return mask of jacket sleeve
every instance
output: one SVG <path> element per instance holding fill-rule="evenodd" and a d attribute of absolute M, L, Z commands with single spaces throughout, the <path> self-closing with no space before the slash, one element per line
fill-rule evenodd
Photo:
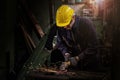
<path fill-rule="evenodd" d="M 84 24 L 81 26 L 85 25 L 84 26 L 83 28 L 85 29 L 81 29 L 86 31 L 82 32 L 83 36 L 82 38 L 83 38 L 82 42 L 83 40 L 83 46 L 85 42 L 85 45 L 83 51 L 82 50 L 81 54 L 79 54 L 80 59 L 88 59 L 95 58 L 97 56 L 98 52 L 98 47 L 99 45 L 96 32 L 95 27 L 92 22 L 93 21 L 91 21 L 88 19 L 82 19 L 84 20 L 80 22 Z"/>
<path fill-rule="evenodd" d="M 67 48 L 62 40 L 62 35 L 61 37 L 58 33 L 57 36 L 57 45 L 59 50 L 61 51 L 63 55 L 66 53 L 68 53 L 68 49 Z"/>
<path fill-rule="evenodd" d="M 79 56 L 79 58 L 83 60 L 84 59 L 89 59 L 97 57 L 98 50 L 99 50 L 97 46 L 98 45 L 90 44 L 89 44 L 87 48 L 81 52 L 78 56 Z"/>

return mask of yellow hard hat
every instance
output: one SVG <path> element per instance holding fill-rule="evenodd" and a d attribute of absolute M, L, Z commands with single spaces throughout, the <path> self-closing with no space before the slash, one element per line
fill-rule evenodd
<path fill-rule="evenodd" d="M 56 13 L 56 25 L 59 27 L 63 27 L 67 26 L 70 22 L 74 13 L 74 10 L 70 7 L 67 5 L 61 5 L 63 6 L 59 7 Z"/>

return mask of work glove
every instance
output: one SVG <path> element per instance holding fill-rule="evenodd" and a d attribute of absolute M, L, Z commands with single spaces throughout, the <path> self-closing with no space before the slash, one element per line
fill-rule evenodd
<path fill-rule="evenodd" d="M 69 57 L 70 59 L 70 54 L 69 53 L 65 53 L 64 56 L 65 62 L 62 62 L 61 67 L 60 65 L 60 70 L 65 71 L 67 69 L 70 64 Z"/>
<path fill-rule="evenodd" d="M 65 62 L 69 61 L 70 55 L 69 53 L 66 53 L 64 54 Z"/>
<path fill-rule="evenodd" d="M 72 66 L 76 66 L 79 60 L 79 58 L 80 57 L 77 56 L 69 58 L 70 64 Z"/>

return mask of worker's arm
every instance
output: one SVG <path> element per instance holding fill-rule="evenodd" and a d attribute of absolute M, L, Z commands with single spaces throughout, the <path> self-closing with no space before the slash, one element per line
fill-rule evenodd
<path fill-rule="evenodd" d="M 95 58 L 98 53 L 99 48 L 98 50 L 99 44 L 97 37 L 97 33 L 95 27 L 95 26 L 91 20 L 84 18 L 82 18 L 80 22 L 80 26 L 82 26 L 77 28 L 78 30 L 79 31 L 75 33 L 77 34 L 73 34 L 75 35 L 80 35 L 81 34 L 83 36 L 80 36 L 81 40 L 82 41 L 78 41 L 78 44 L 82 47 L 83 45 L 84 49 L 82 49 L 82 52 L 78 55 L 80 59 L 81 60 L 86 59 L 84 60 L 88 59 L 88 61 L 93 60 L 91 59 Z M 78 36 L 78 40 L 80 40 L 79 38 Z M 77 33 L 78 33 L 80 33 L 78 34 Z"/>
<path fill-rule="evenodd" d="M 57 30 L 56 24 L 54 24 L 50 29 L 47 39 L 45 46 L 45 48 L 49 49 L 47 50 L 52 50 L 53 48 L 53 44 L 54 36 L 56 36 Z"/>
<path fill-rule="evenodd" d="M 68 50 L 64 43 L 62 39 L 62 36 L 58 34 L 57 37 L 57 44 L 58 48 L 62 53 L 64 56 L 66 52 L 67 54 L 68 52 Z"/>
<path fill-rule="evenodd" d="M 58 48 L 62 53 L 64 57 L 65 61 L 68 61 L 70 57 L 71 56 L 69 52 L 68 47 L 65 42 L 65 38 L 64 38 L 66 34 L 66 29 L 60 28 L 59 27 L 57 38 L 57 42 Z"/>

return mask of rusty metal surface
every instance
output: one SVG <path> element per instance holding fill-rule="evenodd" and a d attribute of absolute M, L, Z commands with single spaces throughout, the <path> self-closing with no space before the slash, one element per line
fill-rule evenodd
<path fill-rule="evenodd" d="M 26 76 L 26 78 L 29 78 L 29 80 L 32 79 L 32 80 L 35 79 L 35 80 L 38 79 L 36 80 L 41 79 L 45 79 L 49 80 L 50 79 L 55 80 L 53 79 L 57 80 L 55 79 L 62 80 L 68 80 L 72 79 L 83 80 L 108 80 L 104 78 L 107 76 L 107 73 L 94 72 L 82 71 L 62 71 L 56 70 L 45 68 L 41 68 L 39 69 L 38 69 L 30 71 L 29 72 Z"/>

